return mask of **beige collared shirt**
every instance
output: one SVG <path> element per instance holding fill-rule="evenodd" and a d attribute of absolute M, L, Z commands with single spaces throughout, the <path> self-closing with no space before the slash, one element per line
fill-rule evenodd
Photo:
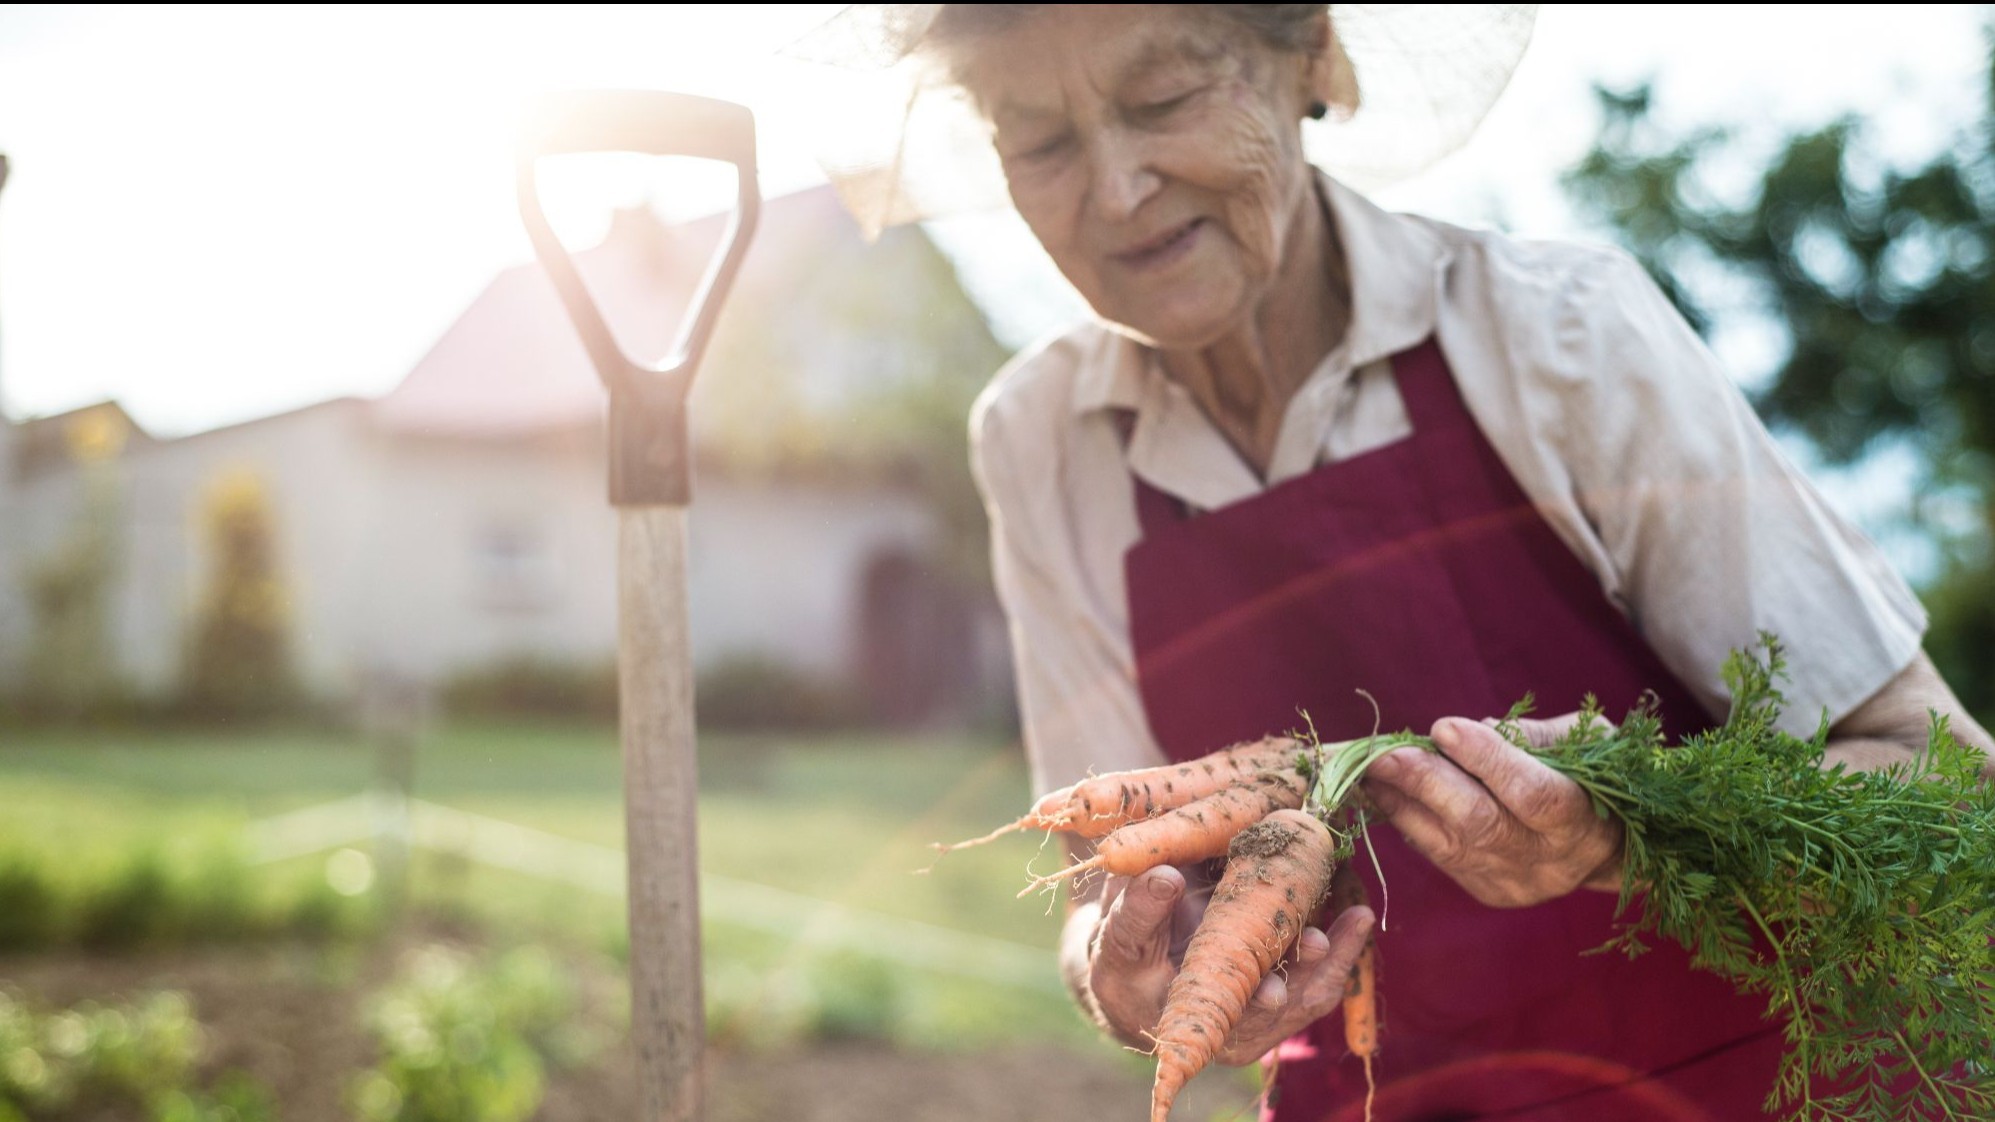
<path fill-rule="evenodd" d="M 1387 212 L 1326 179 L 1329 208 L 1348 257 L 1354 299 L 1349 330 L 1288 404 L 1266 482 L 1245 463 L 1188 394 L 1164 375 L 1149 349 L 1098 323 L 1084 326 L 1019 356 L 994 378 L 971 416 L 972 457 L 992 525 L 995 578 L 1010 624 L 1028 756 L 1038 791 L 1066 784 L 1087 773 L 1160 763 L 1135 685 L 1122 557 L 1138 537 L 1131 473 L 1205 511 L 1250 498 L 1281 481 L 1409 435 L 1411 429 L 1386 359 L 1437 333 L 1471 413 L 1537 508 L 1664 661 L 1714 714 L 1729 702 L 1719 671 L 1726 654 L 1770 630 L 1789 650 L 1786 725 L 1798 733 L 1846 715 L 1915 658 L 1926 624 L 1922 607 L 1870 540 L 1834 513 L 1782 454 L 1713 356 L 1634 261 L 1610 249 L 1522 241 Z M 1126 443 L 1116 414 L 1134 414 Z"/>

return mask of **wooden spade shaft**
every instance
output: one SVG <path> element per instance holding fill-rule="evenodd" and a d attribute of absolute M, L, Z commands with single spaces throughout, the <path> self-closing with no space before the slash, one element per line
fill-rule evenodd
<path fill-rule="evenodd" d="M 688 631 L 686 559 L 688 508 L 684 506 L 628 506 L 619 508 L 619 670 L 621 734 L 624 770 L 633 1039 L 646 1122 L 695 1122 L 703 1116 L 705 1027 L 701 980 L 696 819 L 697 781 L 692 669 Z"/>
<path fill-rule="evenodd" d="M 529 238 L 609 394 L 609 498 L 619 513 L 619 691 L 624 765 L 633 1039 L 645 1122 L 698 1122 L 703 1113 L 704 1014 L 700 967 L 693 676 L 688 633 L 687 511 L 691 498 L 691 447 L 686 406 L 690 386 L 756 225 L 760 204 L 753 116 L 739 104 L 657 90 L 596 90 L 549 93 L 523 129 L 517 188 Z M 672 350 L 658 363 L 639 362 L 623 349 L 539 204 L 536 164 L 539 157 L 602 152 L 681 156 L 728 162 L 735 166 L 737 197 L 726 234 L 683 315 Z"/>

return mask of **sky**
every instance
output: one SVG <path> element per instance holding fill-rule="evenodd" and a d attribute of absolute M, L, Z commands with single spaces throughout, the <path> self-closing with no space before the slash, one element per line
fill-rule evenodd
<path fill-rule="evenodd" d="M 386 393 L 498 270 L 530 257 L 513 198 L 512 136 L 522 103 L 537 91 L 593 86 L 675 88 L 743 101 L 758 111 L 764 189 L 772 194 L 820 182 L 798 114 L 796 69 L 769 56 L 837 10 L 837 5 L 318 9 L 0 7 L 0 145 L 15 167 L 0 203 L 0 408 L 16 419 L 115 397 L 156 434 L 187 433 L 336 396 Z M 1666 121 L 1734 123 L 1771 133 L 1854 111 L 1881 118 L 1905 160 L 1930 152 L 1973 110 L 1985 57 L 1979 12 L 1966 7 L 1812 6 L 1808 9 L 1673 6 L 1547 7 L 1511 88 L 1466 149 L 1378 198 L 1389 206 L 1540 237 L 1598 237 L 1578 225 L 1557 192 L 1557 174 L 1584 153 L 1595 124 L 1589 85 L 1654 78 Z M 930 227 L 1006 341 L 1021 344 L 1081 312 L 1012 215 L 941 220 Z M 715 205 L 716 179 L 662 177 L 661 205 L 690 214 Z M 1770 345 L 1747 332 L 1720 345 L 1743 381 L 1765 371 Z M 590 241 L 589 218 L 563 219 L 574 241 Z"/>

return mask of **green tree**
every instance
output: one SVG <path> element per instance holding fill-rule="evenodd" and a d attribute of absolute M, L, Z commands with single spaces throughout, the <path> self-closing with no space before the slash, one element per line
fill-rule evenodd
<path fill-rule="evenodd" d="M 222 477 L 210 487 L 201 513 L 203 534 L 208 548 L 208 582 L 194 621 L 185 676 L 186 701 L 197 714 L 216 717 L 263 716 L 282 712 L 298 701 L 297 681 L 291 669 L 290 618 L 288 598 L 278 571 L 275 521 L 264 487 L 253 475 L 237 473 Z"/>
<path fill-rule="evenodd" d="M 84 412 L 71 420 L 62 434 L 81 489 L 81 504 L 66 535 L 56 547 L 30 565 L 23 580 L 32 622 L 22 703 L 25 708 L 68 720 L 89 715 L 124 697 L 112 643 L 111 604 L 121 560 L 118 522 L 121 499 L 117 460 L 126 435 L 120 420 L 103 412 Z"/>
<path fill-rule="evenodd" d="M 721 322 L 695 400 L 695 421 L 737 470 L 749 472 L 890 475 L 921 494 L 944 527 L 937 564 L 973 588 L 989 585 L 987 528 L 969 466 L 967 420 L 971 403 L 1007 355 L 958 281 L 953 266 L 921 230 L 906 227 L 889 230 L 870 246 L 828 224 L 812 241 L 767 250 L 797 257 L 795 264 L 763 274 L 783 278 L 780 291 L 738 290 Z M 814 384 L 828 372 L 848 384 Z"/>
<path fill-rule="evenodd" d="M 1769 159 L 1756 154 L 1749 140 L 1726 128 L 1670 131 L 1654 121 L 1652 90 L 1597 91 L 1604 121 L 1592 151 L 1565 181 L 1572 199 L 1616 234 L 1701 332 L 1747 316 L 1775 325 L 1786 334 L 1785 354 L 1753 401 L 1770 424 L 1804 434 L 1830 464 L 1847 465 L 1888 448 L 1910 452 L 1921 473 L 1909 521 L 1940 545 L 1939 572 L 1923 591 L 1934 620 L 1927 647 L 1972 712 L 1995 715 L 1995 386 L 1995 57 L 1979 115 L 1938 156 L 1909 169 L 1885 159 L 1874 127 L 1853 116 L 1783 140 Z M 1741 167 L 1756 168 L 1744 190 L 1720 190 L 1717 185 L 1738 180 Z"/>

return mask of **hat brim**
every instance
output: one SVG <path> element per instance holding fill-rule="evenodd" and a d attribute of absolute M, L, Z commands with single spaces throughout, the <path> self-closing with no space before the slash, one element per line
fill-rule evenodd
<path fill-rule="evenodd" d="M 816 156 L 843 201 L 870 238 L 889 225 L 1009 205 L 1004 178 L 984 123 L 967 100 L 923 58 L 923 41 L 944 4 L 857 4 L 848 7 L 783 53 L 812 69 L 811 133 L 820 139 Z M 1311 162 L 1358 190 L 1378 189 L 1417 173 L 1465 144 L 1506 86 L 1533 35 L 1537 4 L 1345 4 L 1329 6 L 1333 27 L 1351 67 L 1359 97 L 1355 110 L 1303 123 L 1305 150 Z"/>

